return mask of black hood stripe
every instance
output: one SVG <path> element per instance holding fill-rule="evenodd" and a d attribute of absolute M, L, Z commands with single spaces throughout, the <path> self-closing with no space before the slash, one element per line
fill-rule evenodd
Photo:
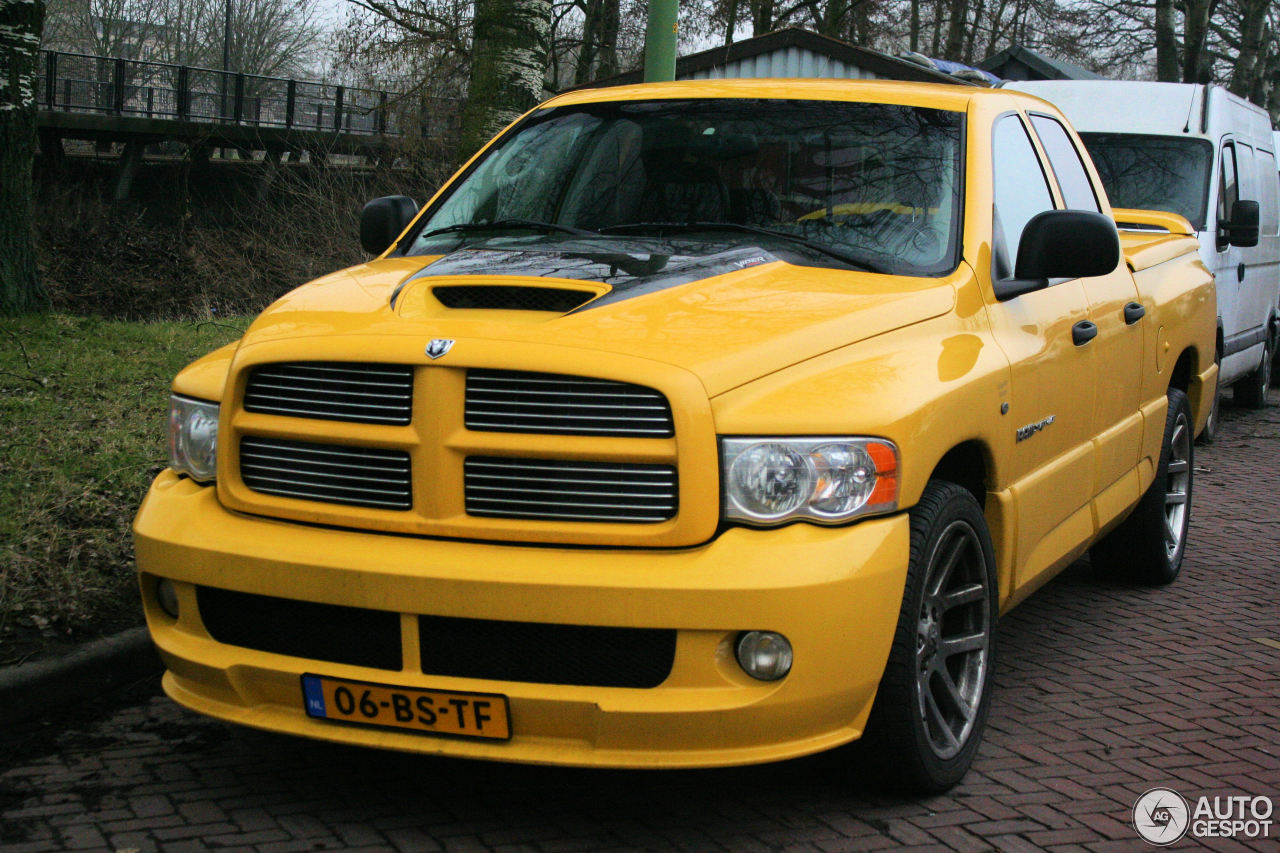
<path fill-rule="evenodd" d="M 506 249 L 467 248 L 449 254 L 431 263 L 399 284 L 391 296 L 390 305 L 394 309 L 398 296 L 409 283 L 429 278 L 448 277 L 480 278 L 499 275 L 589 281 L 609 285 L 611 291 L 574 311 L 582 311 L 778 260 L 775 255 L 759 247 L 719 243 L 698 243 L 697 248 L 709 251 L 698 254 L 688 253 L 690 246 L 650 242 L 637 246 L 635 241 L 628 241 L 624 249 L 621 245 L 602 250 L 599 244 L 561 242 L 548 248 Z"/>

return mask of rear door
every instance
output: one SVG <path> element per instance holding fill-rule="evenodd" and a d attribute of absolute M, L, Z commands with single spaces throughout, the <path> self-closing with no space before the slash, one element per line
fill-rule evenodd
<path fill-rule="evenodd" d="M 1247 275 L 1256 276 L 1266 314 L 1275 317 L 1280 311 L 1280 186 L 1273 140 L 1265 136 L 1263 142 L 1256 147 L 1254 172 L 1257 185 L 1256 197 L 1260 207 L 1260 233 L 1259 242 Z"/>

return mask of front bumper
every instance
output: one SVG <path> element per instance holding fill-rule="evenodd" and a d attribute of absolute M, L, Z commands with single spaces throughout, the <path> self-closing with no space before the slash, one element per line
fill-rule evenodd
<path fill-rule="evenodd" d="M 718 766 L 779 760 L 831 748 L 861 735 L 887 658 L 901 602 L 909 554 L 909 528 L 905 513 L 831 529 L 801 523 L 773 530 L 730 529 L 704 546 L 677 550 L 541 547 L 408 537 L 310 526 L 232 513 L 219 505 L 214 491 L 165 470 L 155 481 L 135 520 L 135 539 L 148 626 L 168 670 L 163 684 L 171 697 L 193 710 L 249 726 L 328 740 L 417 752 L 511 761 L 591 766 L 668 767 Z M 424 672 L 417 650 L 417 614 L 533 623 L 675 629 L 675 661 L 667 679 L 654 688 L 595 687 L 449 677 Z M 397 672 L 223 645 L 211 637 L 197 612 L 196 586 L 399 613 L 405 662 Z M 418 688 L 496 693 L 509 697 L 513 737 L 504 743 L 351 726 L 306 716 L 300 683 L 302 673 Z M 756 682 L 740 670 L 734 655 L 733 640 L 743 630 L 774 630 L 790 638 L 796 656 L 791 674 L 776 683 Z M 155 601 L 155 578 L 173 580 L 181 608 L 175 621 Z"/>

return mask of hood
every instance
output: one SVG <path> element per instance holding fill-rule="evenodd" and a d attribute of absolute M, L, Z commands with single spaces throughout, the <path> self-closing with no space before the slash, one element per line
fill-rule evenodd
<path fill-rule="evenodd" d="M 434 338 L 550 345 L 582 350 L 583 365 L 609 352 L 673 365 L 694 373 L 712 397 L 765 375 L 841 347 L 949 312 L 954 307 L 956 283 L 965 266 L 947 278 L 913 278 L 822 267 L 752 245 L 699 243 L 695 249 L 679 243 L 630 239 L 607 245 L 566 242 L 550 246 L 466 249 L 441 257 L 403 257 L 378 260 L 326 276 L 289 293 L 263 312 L 245 335 L 244 344 L 329 335 L 415 336 L 425 342 Z"/>

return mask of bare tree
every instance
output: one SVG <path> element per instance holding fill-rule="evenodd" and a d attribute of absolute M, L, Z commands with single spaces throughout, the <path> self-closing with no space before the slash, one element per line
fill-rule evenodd
<path fill-rule="evenodd" d="M 140 60 L 163 58 L 161 47 L 164 40 L 164 4 L 137 0 L 53 0 L 47 4 L 47 18 L 44 37 L 45 46 L 52 49 L 86 53 L 94 56 Z"/>
<path fill-rule="evenodd" d="M 38 55 L 45 11 L 43 0 L 0 0 L 0 314 L 10 315 L 40 310 L 48 303 L 38 272 L 32 234 L 32 164 L 35 150 L 37 106 L 35 88 Z"/>
<path fill-rule="evenodd" d="M 578 8 L 583 12 L 582 36 L 575 69 L 574 84 L 583 84 L 597 78 L 610 76 L 618 72 L 618 42 L 620 27 L 620 0 L 579 0 Z"/>
<path fill-rule="evenodd" d="M 268 76 L 293 77 L 307 76 L 313 70 L 321 41 L 321 30 L 315 14 L 315 4 L 306 0 L 232 0 L 229 46 L 230 71 Z M 220 46 L 223 32 L 221 16 L 205 15 L 207 41 Z M 211 0 L 218 7 L 222 7 L 222 0 Z"/>
<path fill-rule="evenodd" d="M 52 49 L 80 52 L 102 57 L 157 61 L 214 68 L 221 68 L 226 0 L 52 0 L 47 11 L 46 46 Z M 312 4 L 303 0 L 231 0 L 229 37 L 230 69 L 238 72 L 276 76 L 294 76 L 310 69 L 317 57 L 322 35 Z"/>

